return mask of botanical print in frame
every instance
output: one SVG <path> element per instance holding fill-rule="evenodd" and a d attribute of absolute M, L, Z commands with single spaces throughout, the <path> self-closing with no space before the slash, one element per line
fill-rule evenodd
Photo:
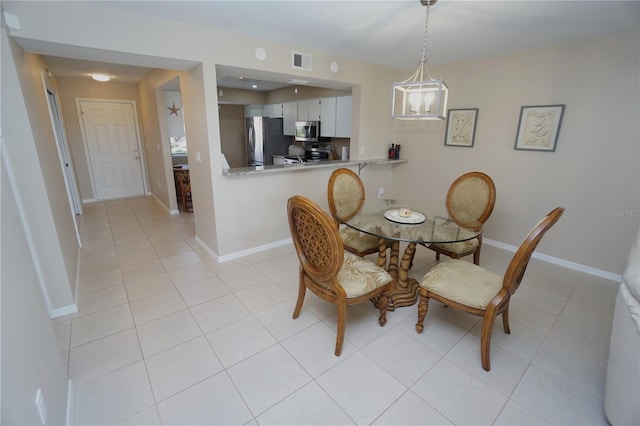
<path fill-rule="evenodd" d="M 517 133 L 514 150 L 555 151 L 557 141 L 560 128 L 562 121 L 565 104 L 559 105 L 527 106 L 522 106 Z"/>
<path fill-rule="evenodd" d="M 479 108 L 473 108 L 471 109 L 449 109 L 445 138 L 445 145 L 450 146 L 473 147 L 475 136 L 475 132 Z"/>

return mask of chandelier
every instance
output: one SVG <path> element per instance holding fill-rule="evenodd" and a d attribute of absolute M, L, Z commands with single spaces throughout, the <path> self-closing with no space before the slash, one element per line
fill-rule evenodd
<path fill-rule="evenodd" d="M 427 34 L 430 6 L 435 4 L 437 0 L 420 0 L 422 5 L 426 6 L 426 12 L 424 36 L 422 53 L 418 68 L 414 74 L 405 81 L 393 83 L 392 106 L 391 117 L 395 119 L 412 120 L 440 120 L 446 118 L 448 95 L 448 88 L 442 79 L 432 79 L 429 74 L 427 66 Z"/>

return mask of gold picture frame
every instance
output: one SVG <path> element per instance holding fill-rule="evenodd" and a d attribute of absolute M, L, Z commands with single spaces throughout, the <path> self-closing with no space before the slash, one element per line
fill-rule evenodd
<path fill-rule="evenodd" d="M 521 110 L 514 149 L 518 150 L 541 151 L 553 152 L 556 148 L 560 128 L 562 122 L 565 104 L 557 105 L 523 106 Z"/>
<path fill-rule="evenodd" d="M 479 109 L 477 108 L 470 108 L 466 109 L 448 109 L 447 122 L 445 137 L 445 146 L 474 147 L 475 133 Z"/>

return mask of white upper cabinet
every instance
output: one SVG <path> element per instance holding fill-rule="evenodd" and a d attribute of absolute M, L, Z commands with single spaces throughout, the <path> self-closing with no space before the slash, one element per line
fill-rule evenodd
<path fill-rule="evenodd" d="M 321 103 L 325 99 L 309 99 L 308 102 L 308 121 L 321 121 Z"/>
<path fill-rule="evenodd" d="M 336 97 L 326 98 L 320 99 L 319 107 L 320 111 L 319 110 L 320 131 L 322 137 L 332 137 L 336 136 Z"/>
<path fill-rule="evenodd" d="M 335 133 L 335 137 L 351 137 L 352 106 L 352 96 L 342 96 L 336 98 L 336 110 Z"/>
<path fill-rule="evenodd" d="M 297 121 L 309 121 L 309 100 L 303 100 L 297 102 Z"/>
<path fill-rule="evenodd" d="M 264 115 L 271 118 L 283 118 L 283 105 L 284 104 L 281 103 L 277 104 L 268 104 L 264 106 Z"/>
<path fill-rule="evenodd" d="M 256 105 L 252 104 L 250 105 L 245 105 L 244 107 L 244 111 L 245 117 L 263 116 L 264 112 L 263 105 Z"/>
<path fill-rule="evenodd" d="M 282 104 L 283 117 L 283 131 L 284 135 L 292 136 L 295 135 L 295 123 L 298 119 L 298 102 L 289 102 Z"/>
<path fill-rule="evenodd" d="M 285 135 L 295 135 L 295 121 L 320 121 L 321 137 L 350 137 L 351 133 L 351 120 L 352 96 L 340 96 L 327 98 L 304 100 L 296 102 L 290 102 L 282 104 L 282 113 L 284 132 Z M 278 117 L 272 111 L 270 117 Z"/>

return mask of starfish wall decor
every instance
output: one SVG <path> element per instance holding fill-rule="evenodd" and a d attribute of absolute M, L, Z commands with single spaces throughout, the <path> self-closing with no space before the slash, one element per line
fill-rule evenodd
<path fill-rule="evenodd" d="M 172 107 L 167 107 L 170 111 L 169 115 L 176 114 L 174 115 L 178 116 L 178 111 L 181 109 L 175 106 L 175 102 L 174 101 Z"/>

